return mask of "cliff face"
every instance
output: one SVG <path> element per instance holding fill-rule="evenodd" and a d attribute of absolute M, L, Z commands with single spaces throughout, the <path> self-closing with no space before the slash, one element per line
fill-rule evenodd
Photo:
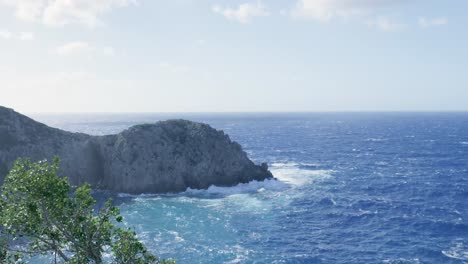
<path fill-rule="evenodd" d="M 232 141 L 222 131 L 218 131 L 205 124 L 197 123 L 184 120 L 172 120 L 149 124 L 134 126 L 116 135 L 102 136 L 94 136 L 78 133 L 72 133 L 49 127 L 4 107 L 0 107 L 0 184 L 15 160 L 19 157 L 29 157 L 33 160 L 48 159 L 59 156 L 61 160 L 60 173 L 69 178 L 72 184 L 90 183 L 96 188 L 129 193 L 160 193 L 184 191 L 186 188 L 203 189 L 211 185 L 230 186 L 255 180 L 262 180 L 273 177 L 266 165 L 258 166 L 251 162 L 238 143 Z"/>

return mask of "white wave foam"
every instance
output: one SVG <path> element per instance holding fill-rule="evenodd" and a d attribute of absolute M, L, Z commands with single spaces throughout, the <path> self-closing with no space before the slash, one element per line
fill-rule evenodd
<path fill-rule="evenodd" d="M 400 258 L 396 258 L 398 259 L 387 259 L 383 260 L 383 263 L 394 264 L 410 263 L 418 264 L 421 263 L 419 259 L 418 258 L 412 259 Z"/>
<path fill-rule="evenodd" d="M 468 145 L 468 142 L 466 141 L 462 141 L 464 142 L 460 142 L 460 144 L 464 145 Z"/>
<path fill-rule="evenodd" d="M 188 188 L 185 192 L 169 194 L 139 194 L 137 195 L 125 193 L 119 193 L 117 196 L 120 198 L 144 198 L 161 199 L 162 197 L 183 196 L 190 195 L 188 196 L 199 195 L 217 195 L 226 196 L 238 194 L 259 193 L 269 190 L 270 191 L 280 191 L 284 190 L 288 188 L 288 184 L 285 184 L 284 182 L 273 179 L 269 179 L 264 181 L 252 181 L 248 183 L 242 183 L 235 186 L 229 187 L 224 187 L 212 185 L 207 189 L 196 189 Z"/>
<path fill-rule="evenodd" d="M 385 166 L 383 165 L 387 165 L 390 163 L 383 161 L 379 161 L 375 162 L 376 165 Z"/>
<path fill-rule="evenodd" d="M 166 232 L 174 237 L 174 241 L 179 242 L 185 241 L 185 239 L 181 237 L 177 231 L 168 231 Z"/>
<path fill-rule="evenodd" d="M 290 162 L 288 163 L 272 163 L 270 169 L 272 173 L 277 180 L 272 179 L 263 181 L 254 181 L 247 183 L 242 183 L 232 187 L 210 186 L 207 190 L 193 189 L 189 188 L 182 194 L 189 195 L 201 195 L 205 194 L 214 195 L 222 195 L 226 196 L 238 194 L 255 193 L 260 193 L 266 191 L 282 191 L 287 189 L 292 186 L 299 186 L 311 183 L 320 180 L 330 178 L 334 170 L 312 170 L 302 169 L 298 166 L 315 166 L 318 164 L 308 163 L 300 163 Z"/>
<path fill-rule="evenodd" d="M 276 178 L 280 181 L 294 186 L 300 186 L 312 183 L 318 180 L 326 179 L 331 177 L 331 174 L 335 171 L 331 170 L 306 170 L 293 166 L 283 166 L 285 167 L 273 168 L 272 167 L 271 171 Z"/>
<path fill-rule="evenodd" d="M 272 162 L 271 167 L 295 167 L 299 165 L 299 163 L 293 162 L 285 163 L 279 162 L 275 162 L 277 163 L 273 163 Z"/>
<path fill-rule="evenodd" d="M 389 139 L 381 138 L 368 138 L 364 141 L 375 142 L 381 142 L 386 141 Z"/>
<path fill-rule="evenodd" d="M 317 163 L 299 162 L 301 163 L 293 162 L 277 162 L 270 164 L 270 167 L 276 168 L 287 167 L 295 167 L 302 166 L 317 167 L 321 165 Z"/>
<path fill-rule="evenodd" d="M 160 196 L 159 194 L 149 194 L 151 193 L 138 194 L 120 193 L 119 194 L 118 192 L 117 197 L 122 198 L 152 198 Z"/>
<path fill-rule="evenodd" d="M 271 199 L 266 199 L 258 195 L 247 193 L 243 193 L 241 194 L 234 194 L 226 196 L 220 199 L 203 199 L 199 200 L 204 207 L 214 209 L 217 211 L 226 211 L 235 210 L 238 212 L 247 212 L 253 214 L 263 214 L 268 212 L 272 210 L 273 205 L 277 199 L 277 197 L 270 196 Z M 284 202 L 289 203 L 289 200 Z"/>
<path fill-rule="evenodd" d="M 317 166 L 317 164 L 309 163 L 299 163 L 291 162 L 289 163 L 272 163 L 270 170 L 276 179 L 270 179 L 262 181 L 252 181 L 248 183 L 243 183 L 230 187 L 211 186 L 207 189 L 195 189 L 187 188 L 186 192 L 160 195 L 162 194 L 140 194 L 136 195 L 125 193 L 119 193 L 117 197 L 124 198 L 154 198 L 159 199 L 165 196 L 203 195 L 219 195 L 226 196 L 238 194 L 255 193 L 260 193 L 266 191 L 283 191 L 293 186 L 300 186 L 331 177 L 333 170 L 315 170 L 301 169 L 300 166 Z"/>
<path fill-rule="evenodd" d="M 228 254 L 230 253 L 235 255 L 235 258 L 229 261 L 223 263 L 228 264 L 233 264 L 242 263 L 246 261 L 247 260 L 247 256 L 252 253 L 252 250 L 246 249 L 239 245 L 235 245 L 229 250 L 222 250 L 223 252 Z"/>
<path fill-rule="evenodd" d="M 232 187 L 228 187 L 212 186 L 205 190 L 195 189 L 188 188 L 183 194 L 197 195 L 202 194 L 208 194 L 231 195 L 245 193 L 257 193 L 262 192 L 266 190 L 279 191 L 286 189 L 287 185 L 282 182 L 272 179 L 262 181 L 254 181 L 247 183 L 242 183 Z"/>
<path fill-rule="evenodd" d="M 317 167 L 321 165 L 317 163 L 299 163 L 299 165 L 304 166 L 312 166 Z"/>
<path fill-rule="evenodd" d="M 449 250 L 443 250 L 442 253 L 446 256 L 453 259 L 456 259 L 464 261 L 468 261 L 468 246 L 466 246 L 462 243 L 464 242 L 457 241 Z"/>

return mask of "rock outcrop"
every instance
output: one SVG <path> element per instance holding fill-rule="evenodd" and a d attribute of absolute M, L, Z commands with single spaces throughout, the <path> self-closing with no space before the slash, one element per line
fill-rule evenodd
<path fill-rule="evenodd" d="M 56 156 L 60 157 L 60 174 L 69 177 L 71 183 L 77 185 L 88 182 L 96 188 L 128 193 L 162 193 L 183 191 L 188 188 L 203 189 L 211 185 L 230 186 L 255 180 L 263 180 L 273 177 L 266 164 L 256 165 L 249 159 L 239 144 L 230 140 L 228 135 L 216 130 L 205 124 L 182 120 L 171 120 L 148 124 L 134 126 L 116 135 L 100 136 L 92 136 L 80 133 L 73 133 L 49 127 L 7 108 L 0 107 L 0 184 L 16 159 L 20 157 L 28 157 L 34 160 L 50 159 Z"/>

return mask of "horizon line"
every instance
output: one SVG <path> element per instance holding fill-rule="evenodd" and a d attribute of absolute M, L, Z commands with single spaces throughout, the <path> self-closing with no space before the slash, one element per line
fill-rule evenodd
<path fill-rule="evenodd" d="M 124 111 L 120 112 L 116 111 L 89 111 L 79 112 L 75 111 L 53 112 L 22 112 L 26 114 L 39 115 L 80 114 L 296 114 L 319 113 L 468 113 L 468 110 L 331 110 L 327 111 L 323 110 L 313 110 L 307 111 L 308 110 L 304 111 L 142 111 L 140 112 L 136 111 L 132 111 L 128 112 Z"/>

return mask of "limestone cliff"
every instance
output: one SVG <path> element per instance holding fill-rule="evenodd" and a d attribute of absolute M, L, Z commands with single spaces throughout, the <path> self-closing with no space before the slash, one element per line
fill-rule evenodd
<path fill-rule="evenodd" d="M 69 178 L 72 184 L 90 183 L 96 188 L 129 193 L 160 193 L 184 191 L 188 188 L 203 189 L 211 185 L 230 186 L 255 180 L 262 180 L 273 177 L 265 164 L 259 166 L 250 161 L 238 143 L 231 141 L 227 135 L 205 124 L 182 120 L 171 120 L 148 124 L 134 126 L 116 135 L 102 136 L 94 136 L 78 133 L 72 133 L 49 127 L 7 108 L 0 107 L 0 184 L 15 160 L 19 157 L 29 157 L 33 160 L 50 159 L 57 155 L 61 158 L 60 173 Z"/>

